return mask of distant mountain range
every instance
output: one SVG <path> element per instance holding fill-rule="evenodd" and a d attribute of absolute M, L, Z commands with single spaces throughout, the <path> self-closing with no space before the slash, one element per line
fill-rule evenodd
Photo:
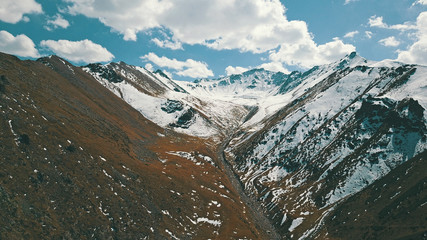
<path fill-rule="evenodd" d="M 154 72 L 124 63 L 94 64 L 77 67 L 56 56 L 45 57 L 34 61 L 22 61 L 10 55 L 0 54 L 0 105 L 2 128 L 0 139 L 1 162 L 0 209 L 0 239 L 22 238 L 209 239 L 422 239 L 427 237 L 427 171 L 427 67 L 390 61 L 372 62 L 352 53 L 338 61 L 302 72 L 283 73 L 257 69 L 217 79 L 199 79 L 192 82 L 174 81 L 160 70 Z"/>

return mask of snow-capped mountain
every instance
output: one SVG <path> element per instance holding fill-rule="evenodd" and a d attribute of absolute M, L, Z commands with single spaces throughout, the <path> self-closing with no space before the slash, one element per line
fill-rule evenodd
<path fill-rule="evenodd" d="M 339 203 L 348 197 L 362 190 L 403 163 L 417 158 L 427 151 L 426 107 L 427 71 L 426 67 L 389 62 L 369 62 L 354 53 L 335 63 L 315 68 L 297 87 L 282 95 L 288 100 L 286 106 L 264 121 L 264 128 L 258 131 L 257 126 L 250 126 L 235 135 L 226 150 L 247 191 L 256 196 L 264 205 L 268 214 L 282 234 L 288 237 L 316 237 L 323 225 L 325 217 L 334 214 L 334 210 Z"/>
<path fill-rule="evenodd" d="M 195 95 L 227 100 L 232 101 L 237 101 L 242 104 L 250 103 L 266 97 L 277 94 L 285 80 L 289 76 L 279 72 L 273 72 L 262 69 L 252 69 L 241 74 L 237 74 L 213 80 L 205 79 L 196 80 L 192 83 L 188 82 L 182 82 L 181 85 L 188 91 Z"/>
<path fill-rule="evenodd" d="M 170 128 L 182 133 L 202 137 L 208 137 L 220 134 L 225 131 L 238 125 L 249 110 L 243 106 L 234 103 L 222 101 L 211 101 L 199 98 L 190 94 L 178 85 L 178 82 L 172 81 L 161 71 L 152 72 L 140 67 L 132 66 L 122 63 L 112 63 L 104 65 L 98 64 L 89 64 L 82 69 L 90 74 L 103 85 L 136 109 L 145 117 L 162 127 Z"/>
<path fill-rule="evenodd" d="M 100 239 L 110 236 L 125 238 L 172 238 L 329 239 L 347 239 L 350 235 L 356 238 L 389 239 L 391 233 L 396 238 L 422 238 L 427 230 L 424 214 L 427 210 L 426 175 L 427 159 L 427 67 L 390 61 L 372 62 L 352 53 L 338 61 L 302 72 L 283 73 L 257 69 L 217 79 L 201 79 L 190 82 L 173 81 L 160 70 L 154 72 L 124 63 L 92 64 L 82 67 L 76 67 L 56 56 L 25 62 L 3 54 L 0 60 L 0 93 L 5 135 L 1 139 L 6 158 L 21 162 L 27 173 L 19 173 L 13 185 L 28 186 L 28 178 L 32 190 L 19 189 L 35 195 L 34 187 L 64 202 L 63 198 L 54 194 L 54 187 L 43 183 L 45 175 L 55 179 L 65 189 L 91 192 L 92 196 L 78 198 L 84 205 L 78 207 L 100 221 L 101 229 L 90 229 L 78 236 L 72 231 L 67 235 L 77 238 L 95 233 Z M 18 202 L 22 200 L 11 198 L 12 180 L 5 180 L 9 185 L 0 186 L 0 194 L 7 203 L 1 210 L 12 213 L 14 208 L 29 214 Z M 36 206 L 38 213 L 51 210 L 48 202 L 57 200 L 43 198 L 43 204 Z M 4 158 L 2 163 L 8 171 L 16 171 Z M 62 156 L 68 160 L 67 166 L 57 170 L 62 163 Z M 53 224 L 48 215 L 43 215 L 44 223 Z M 76 224 L 76 231 L 86 229 L 84 224 Z M 58 219 L 67 211 L 53 214 Z M 139 214 L 129 214 L 134 207 Z M 58 228 L 63 229 L 68 225 L 60 223 Z M 54 207 L 67 208 L 65 203 Z M 0 171 L 0 177 L 8 177 Z M 61 236 L 49 234 L 44 237 Z"/>

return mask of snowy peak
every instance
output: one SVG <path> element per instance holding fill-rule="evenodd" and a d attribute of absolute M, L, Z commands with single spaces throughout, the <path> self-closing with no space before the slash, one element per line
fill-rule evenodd
<path fill-rule="evenodd" d="M 351 196 L 361 191 L 394 170 L 398 166 L 408 161 L 414 161 L 427 153 L 427 132 L 426 123 L 427 95 L 426 67 L 394 63 L 388 66 L 368 61 L 354 53 L 334 63 L 313 68 L 301 75 L 299 84 L 293 89 L 280 96 L 288 103 L 262 121 L 263 127 L 259 124 L 249 125 L 235 135 L 226 151 L 231 162 L 235 163 L 235 168 L 239 173 L 247 191 L 252 192 L 263 204 L 277 227 L 286 238 L 316 239 L 317 227 L 322 225 L 323 217 L 317 216 L 335 215 L 334 208 Z"/>
<path fill-rule="evenodd" d="M 169 77 L 170 76 L 168 76 L 161 70 L 159 69 L 153 72 L 153 73 L 158 75 L 164 78 L 171 80 Z"/>
<path fill-rule="evenodd" d="M 192 83 L 188 83 L 184 82 L 179 84 L 185 89 L 195 95 L 204 96 L 228 100 L 239 101 L 241 99 L 252 99 L 256 102 L 261 99 L 268 97 L 287 93 L 294 89 L 301 83 L 307 80 L 309 81 L 316 80 L 331 74 L 336 71 L 345 70 L 347 67 L 351 69 L 360 66 L 366 66 L 372 63 L 360 56 L 355 51 L 336 62 L 321 66 L 316 66 L 304 72 L 297 71 L 287 74 L 280 72 L 274 72 L 263 69 L 253 69 L 240 74 L 235 74 L 217 79 L 200 79 L 196 80 Z M 245 102 L 245 104 L 254 105 L 249 102 Z"/>
<path fill-rule="evenodd" d="M 220 134 L 232 126 L 237 126 L 249 110 L 243 106 L 238 105 L 231 103 L 203 100 L 191 95 L 176 82 L 172 80 L 164 73 L 160 70 L 152 72 L 144 68 L 129 65 L 123 62 L 111 63 L 105 65 L 97 64 L 90 64 L 82 68 L 91 75 L 104 86 L 139 111 L 143 116 L 164 128 L 168 128 L 183 133 L 195 136 L 204 137 L 209 137 Z"/>
<path fill-rule="evenodd" d="M 355 52 L 353 52 L 347 55 L 343 58 L 335 63 L 332 64 L 337 66 L 335 68 L 336 70 L 340 69 L 344 69 L 347 67 L 353 68 L 357 66 L 361 66 L 369 64 L 368 63 L 368 61 L 364 58 L 359 55 Z"/>
<path fill-rule="evenodd" d="M 256 106 L 260 100 L 265 99 L 270 96 L 274 96 L 284 91 L 288 90 L 297 85 L 298 81 L 294 81 L 300 76 L 300 72 L 295 72 L 289 75 L 279 72 L 274 72 L 263 69 L 253 69 L 240 74 L 236 74 L 216 79 L 201 79 L 197 80 L 192 83 L 186 82 L 178 82 L 188 92 L 195 96 L 225 101 L 234 102 L 243 105 Z"/>
<path fill-rule="evenodd" d="M 119 83 L 123 81 L 124 79 L 112 69 L 107 66 L 103 65 L 99 63 L 93 63 L 95 64 L 90 64 L 86 66 L 90 71 L 94 73 L 98 73 L 101 78 L 105 79 L 109 82 L 114 83 Z"/>
<path fill-rule="evenodd" d="M 246 89 L 255 89 L 265 91 L 270 91 L 274 89 L 278 86 L 280 86 L 286 76 L 286 74 L 279 72 L 273 72 L 263 69 L 253 69 L 240 74 L 235 74 L 225 77 L 217 79 L 212 80 L 208 79 L 202 79 L 193 81 L 198 86 L 206 87 L 212 90 L 216 89 L 223 90 L 229 88 L 242 91 Z"/>
<path fill-rule="evenodd" d="M 172 91 L 183 92 L 181 88 L 168 78 L 164 76 L 159 74 L 155 74 L 143 68 L 135 66 L 129 65 L 123 62 L 117 63 L 110 63 L 105 65 L 97 64 L 90 64 L 84 67 L 85 70 L 95 76 L 106 84 L 111 83 L 119 83 L 123 81 L 133 86 L 146 94 L 154 96 L 158 96 L 164 94 L 168 91 Z"/>

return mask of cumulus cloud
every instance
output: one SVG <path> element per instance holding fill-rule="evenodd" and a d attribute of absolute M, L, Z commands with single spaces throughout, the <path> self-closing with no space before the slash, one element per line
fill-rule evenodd
<path fill-rule="evenodd" d="M 158 46 L 162 48 L 168 48 L 174 50 L 183 49 L 182 44 L 182 43 L 178 41 L 163 40 L 157 39 L 159 38 L 155 38 L 151 40 L 153 42 Z"/>
<path fill-rule="evenodd" d="M 356 30 L 356 31 L 349 32 L 344 35 L 344 38 L 352 38 L 356 35 L 359 34 L 359 31 Z"/>
<path fill-rule="evenodd" d="M 68 28 L 70 24 L 69 23 L 67 20 L 62 17 L 62 15 L 58 14 L 53 17 L 47 20 L 47 25 L 44 27 L 49 31 L 51 31 L 58 28 L 62 28 L 64 29 Z"/>
<path fill-rule="evenodd" d="M 352 2 L 355 2 L 359 0 L 345 0 L 344 6 L 345 5 L 346 5 Z"/>
<path fill-rule="evenodd" d="M 270 62 L 268 63 L 264 63 L 258 66 L 257 68 L 265 68 L 263 69 L 275 72 L 282 72 L 286 74 L 290 73 L 290 71 L 284 67 L 282 63 L 280 62 Z"/>
<path fill-rule="evenodd" d="M 427 5 L 427 0 L 418 0 L 418 1 L 413 4 L 416 4 Z"/>
<path fill-rule="evenodd" d="M 396 47 L 401 44 L 400 43 L 394 36 L 393 36 L 379 40 L 379 43 L 387 47 Z"/>
<path fill-rule="evenodd" d="M 243 51 L 262 52 L 275 48 L 283 41 L 297 41 L 306 34 L 299 21 L 288 21 L 284 15 L 285 9 L 279 0 L 242 0 L 238 1 L 218 0 L 207 1 L 193 0 L 137 0 L 122 2 L 98 0 L 89 1 L 85 0 L 67 0 L 71 5 L 67 8 L 71 14 L 82 14 L 89 17 L 97 18 L 106 25 L 123 35 L 125 40 L 137 40 L 137 33 L 149 29 L 166 27 L 179 42 L 190 44 L 202 44 L 215 49 L 239 49 Z M 159 38 L 157 43 L 162 43 Z"/>
<path fill-rule="evenodd" d="M 67 9 L 69 14 L 82 14 L 91 18 L 96 18 L 123 36 L 125 40 L 136 40 L 138 33 L 157 29 L 164 30 L 169 33 L 161 38 L 155 38 L 151 40 L 160 47 L 174 49 L 181 49 L 183 44 L 200 44 L 216 50 L 237 49 L 242 52 L 263 53 L 269 51 L 274 51 L 279 47 L 284 51 L 295 48 L 306 55 L 314 54 L 316 58 L 306 57 L 299 57 L 299 61 L 292 61 L 284 57 L 277 57 L 271 62 L 280 62 L 288 64 L 296 63 L 301 66 L 308 66 L 324 63 L 332 58 L 331 54 L 321 52 L 327 48 L 341 46 L 346 49 L 340 49 L 339 55 L 346 50 L 350 49 L 354 50 L 353 46 L 334 41 L 319 46 L 313 41 L 313 37 L 304 21 L 288 20 L 285 14 L 286 9 L 279 0 L 213 0 L 209 1 L 191 0 L 133 0 L 124 2 L 97 0 L 66 0 L 69 5 Z M 281 52 L 274 55 L 282 55 Z"/>
<path fill-rule="evenodd" d="M 387 25 L 383 22 L 383 18 L 382 16 L 378 17 L 374 15 L 375 16 L 371 16 L 368 20 L 368 23 L 370 27 L 376 27 L 383 28 L 387 28 Z"/>
<path fill-rule="evenodd" d="M 67 11 L 71 14 L 81 14 L 91 18 L 96 18 L 106 25 L 123 35 L 125 40 L 130 40 L 135 41 L 137 38 L 137 33 L 151 28 L 160 27 L 162 23 L 160 21 L 161 16 L 167 13 L 167 10 L 172 10 L 173 4 L 168 0 L 137 0 L 125 1 L 83 0 L 65 0 L 70 3 Z"/>
<path fill-rule="evenodd" d="M 287 74 L 291 72 L 290 71 L 284 67 L 282 63 L 280 62 L 267 62 L 269 63 L 264 63 L 256 67 L 257 69 L 262 68 L 269 71 L 278 72 L 282 72 Z M 239 74 L 240 74 L 247 71 L 251 69 L 253 69 L 253 67 L 249 67 L 247 68 L 238 66 L 234 67 L 233 66 L 229 66 L 225 69 L 226 75 Z"/>
<path fill-rule="evenodd" d="M 145 65 L 145 69 L 146 69 L 151 72 L 153 72 L 154 69 L 152 64 L 148 63 L 146 64 Z"/>
<path fill-rule="evenodd" d="M 174 70 L 177 75 L 186 77 L 197 78 L 203 78 L 210 77 L 214 76 L 213 72 L 209 69 L 207 64 L 203 62 L 192 60 L 194 59 L 188 59 L 185 61 L 180 61 L 176 59 L 170 59 L 164 56 L 160 57 L 154 53 L 151 52 L 139 58 L 145 61 L 149 61 L 155 64 L 160 67 L 165 67 Z"/>
<path fill-rule="evenodd" d="M 334 41 L 326 43 L 321 45 L 317 45 L 312 39 L 309 39 L 305 42 L 301 44 L 282 44 L 279 50 L 270 54 L 270 59 L 274 62 L 283 62 L 289 65 L 295 65 L 299 66 L 303 68 L 308 68 L 312 67 L 316 65 L 325 64 L 331 62 L 340 58 L 351 52 L 355 51 L 356 48 L 352 45 L 343 43 L 340 39 L 334 37 Z"/>
<path fill-rule="evenodd" d="M 40 13 L 44 12 L 42 10 L 42 6 L 38 3 L 33 0 L 2 0 L 0 6 L 0 20 L 9 23 L 16 23 L 22 20 L 25 21 L 29 21 L 28 17 L 24 16 L 24 14 Z"/>
<path fill-rule="evenodd" d="M 226 67 L 225 71 L 227 76 L 229 75 L 236 74 L 240 74 L 249 70 L 250 69 L 238 66 L 234 67 L 233 66 L 229 66 L 227 67 Z"/>
<path fill-rule="evenodd" d="M 110 61 L 115 57 L 108 50 L 100 45 L 93 42 L 87 39 L 79 41 L 60 40 L 56 41 L 52 40 L 45 40 L 41 41 L 40 45 L 50 50 L 59 56 L 74 62 L 92 63 L 95 62 L 105 62 Z"/>
<path fill-rule="evenodd" d="M 10 33 L 4 30 L 0 31 L 0 51 L 3 52 L 24 57 L 31 57 L 35 58 L 40 56 L 39 55 L 38 51 L 35 47 L 35 45 L 33 41 L 27 36 L 23 34 L 15 36 L 14 36 Z"/>
<path fill-rule="evenodd" d="M 369 39 L 371 39 L 373 34 L 371 31 L 365 31 L 365 36 Z"/>
<path fill-rule="evenodd" d="M 403 32 L 404 31 L 413 30 L 417 29 L 416 25 L 410 22 L 406 22 L 402 24 L 390 25 L 384 23 L 383 17 L 374 15 L 375 16 L 371 16 L 368 20 L 368 23 L 370 27 L 374 27 L 386 29 L 391 29 L 398 30 Z"/>
<path fill-rule="evenodd" d="M 400 51 L 398 55 L 397 60 L 407 63 L 414 63 L 423 65 L 427 65 L 427 12 L 423 12 L 418 16 L 416 25 L 417 31 L 416 35 L 417 37 L 417 41 L 411 45 L 408 49 L 404 51 Z"/>

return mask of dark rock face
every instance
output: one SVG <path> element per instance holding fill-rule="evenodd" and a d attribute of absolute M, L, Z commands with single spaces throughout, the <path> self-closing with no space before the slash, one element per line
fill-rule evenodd
<path fill-rule="evenodd" d="M 162 110 L 167 113 L 171 113 L 178 112 L 183 110 L 184 106 L 181 102 L 176 100 L 172 100 L 168 99 L 166 103 L 161 107 Z"/>
<path fill-rule="evenodd" d="M 386 124 L 393 128 L 404 130 L 408 132 L 415 131 L 423 134 L 426 129 L 424 122 L 424 108 L 415 100 L 411 98 L 396 102 L 390 99 L 384 98 L 377 98 L 369 97 L 363 101 L 361 108 L 355 114 L 356 119 L 360 121 L 365 121 L 369 126 L 367 127 L 378 127 L 381 125 Z"/>
<path fill-rule="evenodd" d="M 21 134 L 18 139 L 19 142 L 23 144 L 28 145 L 30 144 L 30 140 L 28 135 L 26 134 Z"/>
<path fill-rule="evenodd" d="M 102 78 L 106 79 L 110 82 L 115 83 L 119 83 L 123 81 L 123 79 L 113 70 L 107 67 L 105 67 L 101 64 L 98 63 L 94 64 L 90 64 L 85 67 L 88 67 L 92 72 L 99 73 Z"/>
<path fill-rule="evenodd" d="M 176 127 L 181 128 L 188 129 L 195 120 L 195 116 L 196 112 L 193 108 L 190 108 L 183 114 L 179 117 L 176 123 L 172 123 L 171 126 L 172 127 Z"/>
<path fill-rule="evenodd" d="M 158 74 L 161 76 L 170 80 L 170 79 L 164 72 L 159 69 L 157 70 L 153 73 Z"/>
<path fill-rule="evenodd" d="M 230 76 L 230 83 L 232 83 L 232 84 L 236 82 L 237 81 L 241 81 L 242 77 L 242 75 L 238 74 L 234 74 Z"/>
<path fill-rule="evenodd" d="M 6 92 L 6 85 L 9 84 L 9 83 L 6 76 L 5 75 L 1 75 L 0 78 L 0 94 L 2 94 Z"/>
<path fill-rule="evenodd" d="M 184 104 L 181 102 L 176 100 L 172 100 L 168 99 L 166 103 L 162 105 L 161 109 L 165 112 L 171 114 L 171 113 L 180 112 L 182 111 L 181 115 L 178 117 L 177 121 L 168 125 L 171 127 L 187 129 L 193 124 L 195 120 L 195 115 L 198 113 L 192 107 L 188 108 L 188 110 L 183 111 L 184 109 Z"/>
<path fill-rule="evenodd" d="M 285 93 L 291 90 L 300 84 L 300 83 L 303 79 L 303 75 L 299 72 L 298 71 L 294 71 L 289 75 L 280 76 L 282 75 L 278 75 L 284 79 L 280 82 L 276 82 L 278 83 L 282 84 L 281 85 L 279 92 L 280 93 Z"/>
<path fill-rule="evenodd" d="M 226 86 L 229 84 L 224 80 L 223 80 L 219 82 L 218 85 L 219 86 Z"/>

